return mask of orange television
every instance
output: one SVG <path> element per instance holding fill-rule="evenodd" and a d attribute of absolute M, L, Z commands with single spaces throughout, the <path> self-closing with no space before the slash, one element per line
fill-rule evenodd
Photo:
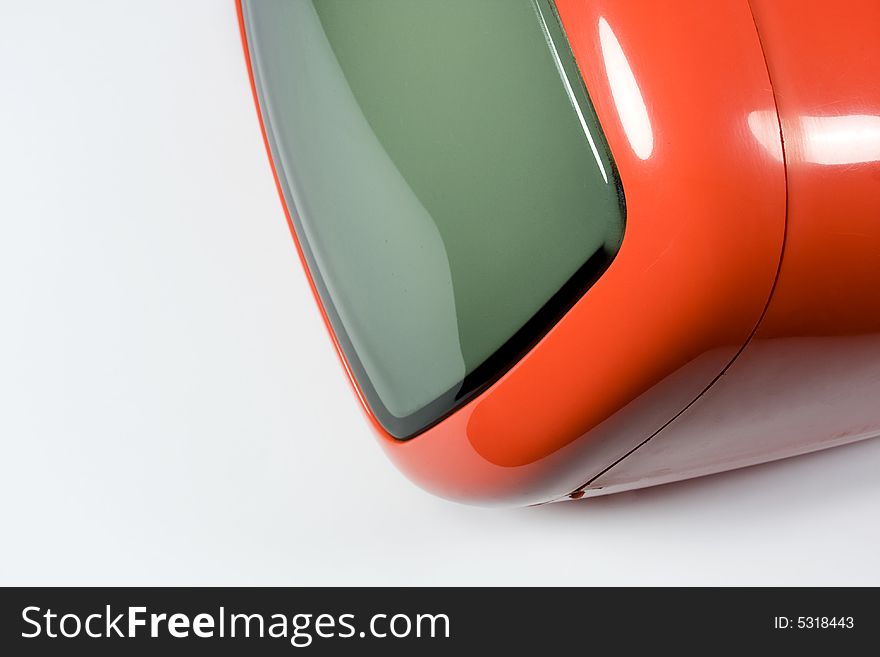
<path fill-rule="evenodd" d="M 410 479 L 438 495 L 469 503 L 527 505 L 610 493 L 700 476 L 880 435 L 880 3 L 870 0 L 835 3 L 792 0 L 681 0 L 666 3 L 601 0 L 238 0 L 241 33 L 262 129 L 288 221 L 325 322 L 366 416 L 387 454 Z"/>

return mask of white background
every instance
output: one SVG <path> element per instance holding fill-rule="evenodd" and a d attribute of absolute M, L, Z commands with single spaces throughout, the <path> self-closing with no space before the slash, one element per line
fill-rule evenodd
<path fill-rule="evenodd" d="M 428 496 L 398 474 L 373 440 L 330 345 L 296 256 L 275 190 L 253 108 L 231 0 L 0 2 L 0 502 L 0 584 L 130 584 L 880 584 L 880 440 L 719 476 L 596 500 L 516 510 L 472 509 Z"/>

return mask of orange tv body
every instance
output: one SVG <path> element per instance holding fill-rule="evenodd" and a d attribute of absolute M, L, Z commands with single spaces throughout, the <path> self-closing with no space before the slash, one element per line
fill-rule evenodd
<path fill-rule="evenodd" d="M 392 435 L 352 364 L 354 350 L 343 344 L 304 241 L 295 194 L 288 193 L 285 176 L 255 71 L 254 20 L 246 1 L 238 4 L 245 55 L 273 168 L 294 238 L 331 336 L 363 408 L 386 454 L 411 480 L 437 495 L 467 503 L 528 505 L 611 493 L 710 474 L 880 435 L 880 2 L 864 0 L 836 4 L 795 0 L 682 0 L 674 3 L 556 0 L 552 5 L 609 150 L 625 201 L 625 230 L 614 257 L 579 294 L 498 371 L 409 436 Z M 323 26 L 336 18 L 318 6 Z"/>

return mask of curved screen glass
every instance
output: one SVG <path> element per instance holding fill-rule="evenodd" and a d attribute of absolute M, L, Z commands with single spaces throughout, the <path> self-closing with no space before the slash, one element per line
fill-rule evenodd
<path fill-rule="evenodd" d="M 244 0 L 243 15 L 261 113 L 287 205 L 318 292 L 349 365 L 376 419 L 395 437 L 408 438 L 437 421 L 498 378 L 542 336 L 609 265 L 621 243 L 624 221 L 623 197 L 615 167 L 552 4 L 540 0 Z"/>

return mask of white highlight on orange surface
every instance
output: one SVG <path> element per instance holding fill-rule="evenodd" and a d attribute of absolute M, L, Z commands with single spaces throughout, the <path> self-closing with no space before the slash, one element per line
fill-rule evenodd
<path fill-rule="evenodd" d="M 779 161 L 783 161 L 783 154 L 780 130 L 777 114 L 775 110 L 756 110 L 749 113 L 747 119 L 748 127 L 752 134 L 762 147 L 775 159 Z"/>
<path fill-rule="evenodd" d="M 799 139 L 799 143 L 791 143 L 788 147 L 790 152 L 799 154 L 804 161 L 822 165 L 848 165 L 880 161 L 880 116 L 870 115 L 842 115 L 838 116 L 801 116 L 796 119 L 797 124 L 791 129 L 785 129 L 785 135 L 790 139 Z M 749 128 L 756 140 L 776 159 L 783 160 L 775 111 L 761 110 L 751 112 L 748 117 Z"/>
<path fill-rule="evenodd" d="M 872 115 L 845 115 L 841 116 L 805 116 L 800 118 L 801 133 L 803 137 L 803 156 L 807 161 L 819 164 L 832 165 L 855 164 L 876 161 L 880 161 L 880 117 Z"/>
<path fill-rule="evenodd" d="M 646 105 L 628 60 L 612 28 L 604 18 L 600 16 L 598 25 L 600 44 L 612 96 L 620 118 L 623 129 L 634 152 L 642 160 L 648 159 L 653 152 L 654 136 Z"/>

